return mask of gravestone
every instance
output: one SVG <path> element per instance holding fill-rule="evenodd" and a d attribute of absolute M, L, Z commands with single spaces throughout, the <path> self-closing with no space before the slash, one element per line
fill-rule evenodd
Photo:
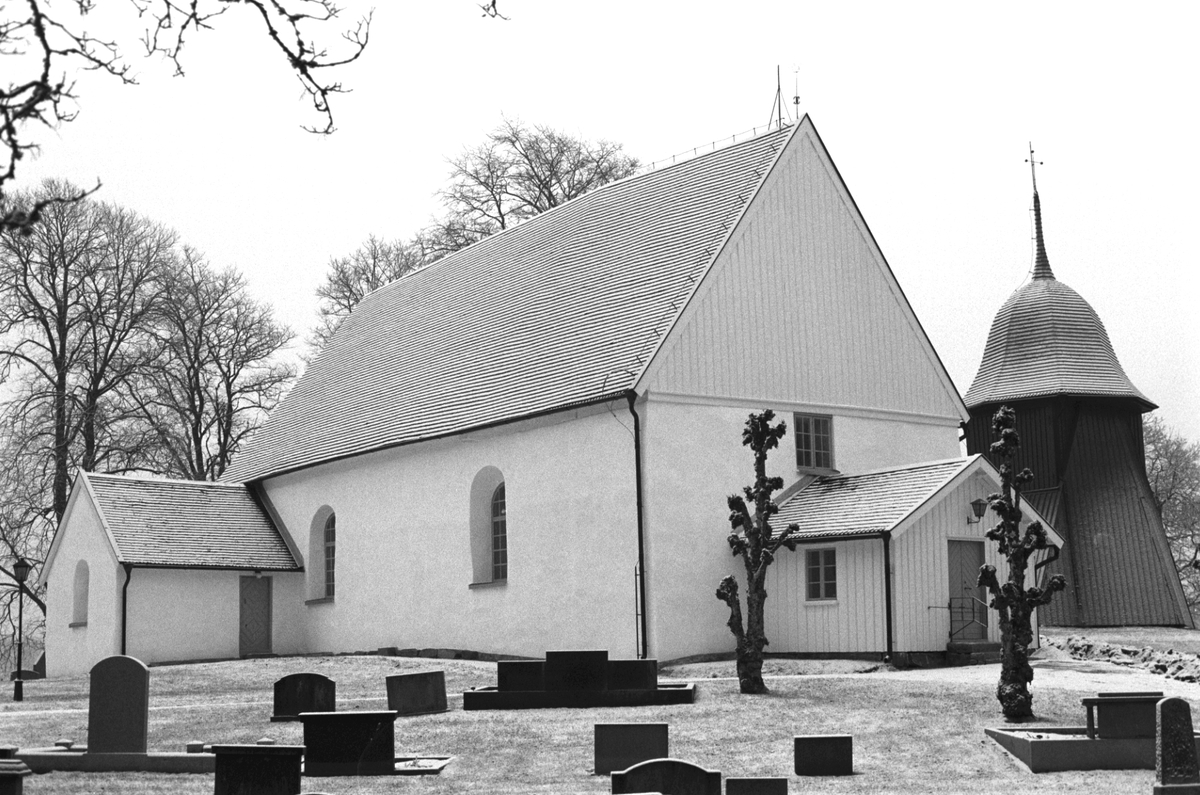
<path fill-rule="evenodd" d="M 502 660 L 497 662 L 497 691 L 502 692 L 525 691 L 542 691 L 544 687 L 544 662 L 540 660 Z"/>
<path fill-rule="evenodd" d="M 388 709 L 396 711 L 401 715 L 413 715 L 447 711 L 447 704 L 444 671 L 437 670 L 387 676 L 385 681 L 388 701 Z"/>
<path fill-rule="evenodd" d="M 658 686 L 657 673 L 657 660 L 651 659 L 641 660 L 608 660 L 607 685 L 609 690 L 656 690 Z"/>
<path fill-rule="evenodd" d="M 727 777 L 725 781 L 725 795 L 788 795 L 788 779 L 784 777 Z"/>
<path fill-rule="evenodd" d="M 608 665 L 608 650 L 571 650 L 569 651 L 546 651 L 544 674 L 546 691 L 602 691 L 607 689 Z"/>
<path fill-rule="evenodd" d="M 1200 768 L 1198 764 L 1189 702 L 1180 698 L 1165 698 L 1158 702 L 1156 708 L 1156 781 L 1152 791 L 1156 795 L 1170 793 L 1174 795 L 1200 795 Z"/>
<path fill-rule="evenodd" d="M 607 775 L 615 771 L 623 770 L 644 761 L 669 757 L 668 740 L 669 725 L 665 723 L 643 723 L 603 724 L 597 723 L 594 727 L 594 774 Z"/>
<path fill-rule="evenodd" d="M 852 755 L 852 735 L 809 735 L 794 737 L 794 756 L 795 774 L 803 776 L 851 775 L 853 771 Z"/>
<path fill-rule="evenodd" d="M 212 752 L 215 756 L 215 772 L 214 795 L 298 795 L 301 791 L 301 759 L 305 749 L 303 746 L 229 744 L 212 746 Z"/>
<path fill-rule="evenodd" d="M 271 721 L 276 722 L 296 721 L 300 712 L 333 712 L 336 708 L 336 685 L 335 681 L 317 673 L 297 673 L 283 677 L 274 683 L 274 703 Z"/>
<path fill-rule="evenodd" d="M 106 658 L 92 667 L 90 674 L 88 733 L 87 753 L 147 753 L 148 728 L 149 672 L 145 664 L 133 657 L 120 655 Z"/>
<path fill-rule="evenodd" d="M 32 771 L 22 760 L 16 757 L 18 750 L 16 746 L 7 746 L 0 746 L 0 795 L 23 795 L 23 777 L 30 775 Z"/>
<path fill-rule="evenodd" d="M 721 775 L 719 771 L 710 771 L 683 760 L 665 758 L 642 762 L 623 771 L 612 773 L 611 791 L 615 794 L 656 792 L 665 795 L 721 795 Z"/>
<path fill-rule="evenodd" d="M 348 776 L 389 775 L 395 773 L 394 723 L 398 713 L 390 711 L 309 712 L 297 716 L 304 726 L 305 765 L 304 776 Z"/>

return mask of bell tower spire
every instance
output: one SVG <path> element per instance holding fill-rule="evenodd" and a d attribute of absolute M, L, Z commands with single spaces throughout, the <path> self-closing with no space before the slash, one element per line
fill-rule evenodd
<path fill-rule="evenodd" d="M 1034 151 L 1030 142 L 1030 157 L 1025 161 L 1030 164 L 1033 187 L 1033 197 L 1035 218 L 1036 240 L 1036 256 L 1032 279 L 1051 279 L 1055 278 L 1050 266 L 1044 243 L 1040 201 L 1036 184 L 1036 166 L 1043 163 L 1034 159 Z"/>

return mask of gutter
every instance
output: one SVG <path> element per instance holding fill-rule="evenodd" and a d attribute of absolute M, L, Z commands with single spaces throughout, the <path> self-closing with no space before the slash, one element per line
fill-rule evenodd
<path fill-rule="evenodd" d="M 635 407 L 637 396 L 636 390 L 629 390 L 626 395 L 630 411 L 633 417 L 634 429 L 634 455 L 636 494 L 637 537 L 638 551 L 637 565 L 641 576 L 638 581 L 639 597 L 641 605 L 640 636 L 640 659 L 648 659 L 648 605 L 646 595 L 646 577 L 644 543 L 644 511 L 641 442 L 640 419 Z"/>
<path fill-rule="evenodd" d="M 893 624 L 891 568 L 890 563 L 890 547 L 891 531 L 886 531 L 881 534 L 883 545 L 884 585 L 885 603 L 886 651 L 884 662 L 889 664 L 893 655 Z"/>
<path fill-rule="evenodd" d="M 125 581 L 122 590 L 121 634 L 121 638 L 120 655 L 126 655 L 127 651 L 127 614 L 128 598 L 127 594 L 133 568 L 133 564 L 127 563 L 122 563 L 125 573 Z"/>

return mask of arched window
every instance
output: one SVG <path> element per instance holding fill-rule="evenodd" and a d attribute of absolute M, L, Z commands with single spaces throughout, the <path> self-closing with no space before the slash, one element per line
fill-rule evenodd
<path fill-rule="evenodd" d="M 472 565 L 472 585 L 506 581 L 508 566 L 507 520 L 505 479 L 503 473 L 494 466 L 486 466 L 477 473 L 472 483 L 470 495 L 470 549 Z"/>
<path fill-rule="evenodd" d="M 88 618 L 89 586 L 90 574 L 87 562 L 81 559 L 77 563 L 74 574 L 73 593 L 73 606 L 71 626 L 86 625 Z"/>
<path fill-rule="evenodd" d="M 333 600 L 335 593 L 336 513 L 328 506 L 324 506 L 315 513 L 310 529 L 307 564 L 307 595 L 309 601 L 323 602 Z"/>
<path fill-rule="evenodd" d="M 335 562 L 336 540 L 336 515 L 331 512 L 324 525 L 323 557 L 324 561 L 324 597 L 333 599 L 335 591 Z"/>
<path fill-rule="evenodd" d="M 507 543 L 506 520 L 505 487 L 503 481 L 494 491 L 490 501 L 491 512 L 491 535 L 492 581 L 507 579 Z"/>

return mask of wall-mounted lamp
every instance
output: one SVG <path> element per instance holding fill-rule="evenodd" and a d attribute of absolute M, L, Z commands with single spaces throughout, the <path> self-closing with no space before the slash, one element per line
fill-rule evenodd
<path fill-rule="evenodd" d="M 972 515 L 967 517 L 967 523 L 972 524 L 979 523 L 985 514 L 988 507 L 988 502 L 981 498 L 972 501 L 970 504 L 972 511 Z"/>

